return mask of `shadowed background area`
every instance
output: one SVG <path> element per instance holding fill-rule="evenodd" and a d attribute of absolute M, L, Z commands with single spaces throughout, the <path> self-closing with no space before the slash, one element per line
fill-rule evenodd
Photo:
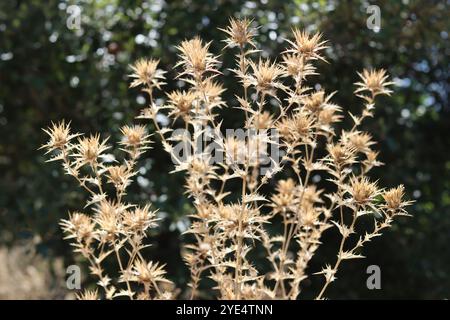
<path fill-rule="evenodd" d="M 373 135 L 385 166 L 371 174 L 385 186 L 405 185 L 409 198 L 416 201 L 409 212 L 415 217 L 400 219 L 384 236 L 373 241 L 363 252 L 368 258 L 344 264 L 328 293 L 330 299 L 361 298 L 446 298 L 450 290 L 450 251 L 448 245 L 450 238 L 450 150 L 449 65 L 450 48 L 448 38 L 450 1 L 377 1 L 381 15 L 381 28 L 377 33 L 366 27 L 368 1 L 225 1 L 219 0 L 197 1 L 116 1 L 64 1 L 12 0 L 0 2 L 0 255 L 0 298 L 36 298 L 71 297 L 63 289 L 64 267 L 80 260 L 73 255 L 58 226 L 59 219 L 67 217 L 67 212 L 79 209 L 84 195 L 70 177 L 64 177 L 57 164 L 45 164 L 44 153 L 36 149 L 47 140 L 41 128 L 61 119 L 71 120 L 74 131 L 98 132 L 115 140 L 122 125 L 131 123 L 147 100 L 137 89 L 129 90 L 129 64 L 141 57 L 159 57 L 161 68 L 168 71 L 168 79 L 174 79 L 175 46 L 184 39 L 199 35 L 207 41 L 214 40 L 210 50 L 220 55 L 225 35 L 216 28 L 226 26 L 230 16 L 253 18 L 260 27 L 258 40 L 264 50 L 274 56 L 284 49 L 283 39 L 288 37 L 292 26 L 322 31 L 330 46 L 326 53 L 329 64 L 317 63 L 320 76 L 314 78 L 327 92 L 338 91 L 333 100 L 347 111 L 357 112 L 362 103 L 352 95 L 357 75 L 364 67 L 385 68 L 397 84 L 393 96 L 379 100 L 374 118 L 364 125 Z M 130 189 L 129 198 L 138 203 L 151 201 L 162 217 L 161 226 L 152 237 L 151 257 L 167 263 L 170 278 L 180 286 L 186 284 L 188 273 L 180 257 L 181 234 L 188 222 L 186 216 L 192 209 L 181 188 L 183 176 L 168 174 L 174 166 L 157 142 L 143 158 L 137 180 Z M 311 265 L 311 271 L 319 270 L 336 246 L 332 235 L 325 235 L 325 244 Z M 381 266 L 382 290 L 368 290 L 366 268 L 373 264 Z M 34 285 L 24 286 L 16 284 L 26 280 L 30 270 L 14 268 L 22 262 L 21 254 L 32 269 L 31 277 L 43 278 Z M 69 6 L 75 4 L 81 8 L 80 28 L 71 29 Z M 235 79 L 228 77 L 224 99 L 234 106 Z M 233 54 L 223 52 L 224 70 L 233 64 Z M 224 110 L 225 126 L 234 127 L 233 113 Z M 304 283 L 312 292 L 321 287 L 314 281 Z M 166 90 L 177 89 L 178 81 L 169 81 Z M 13 271 L 19 273 L 14 282 L 7 276 Z M 88 287 L 94 280 L 85 276 L 84 283 Z"/>

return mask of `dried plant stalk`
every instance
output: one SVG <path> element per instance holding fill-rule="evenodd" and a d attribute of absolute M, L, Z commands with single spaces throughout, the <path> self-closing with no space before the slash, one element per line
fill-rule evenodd
<path fill-rule="evenodd" d="M 125 295 L 131 299 L 171 299 L 173 291 L 168 280 L 164 277 L 165 273 L 163 266 L 152 262 L 147 262 L 141 254 L 148 229 L 156 227 L 157 218 L 149 205 L 142 207 L 128 203 L 123 199 L 135 173 L 136 161 L 149 146 L 150 141 L 144 126 L 124 126 L 121 130 L 122 134 L 121 149 L 126 155 L 121 163 L 110 154 L 106 153 L 110 147 L 106 144 L 108 139 L 101 141 L 99 135 L 84 137 L 78 133 L 74 134 L 70 133 L 70 126 L 63 121 L 45 130 L 51 139 L 42 147 L 54 155 L 48 161 L 61 161 L 66 174 L 73 176 L 91 197 L 83 209 L 92 208 L 92 215 L 79 212 L 70 213 L 69 219 L 61 221 L 61 226 L 77 252 L 81 253 L 89 262 L 91 273 L 99 278 L 97 284 L 102 290 L 102 297 L 109 299 Z M 114 279 L 105 273 L 104 264 L 110 259 L 115 260 L 118 271 Z M 96 299 L 99 295 L 98 290 L 84 292 L 79 297 L 83 299 Z M 114 187 L 108 194 L 108 186 Z"/>
<path fill-rule="evenodd" d="M 343 261 L 364 257 L 359 253 L 363 246 L 391 225 L 395 217 L 407 214 L 403 185 L 386 191 L 368 178 L 369 170 L 380 165 L 371 135 L 361 129 L 362 120 L 373 116 L 376 95 L 390 95 L 388 78 L 384 70 L 362 71 L 355 93 L 364 101 L 361 114 L 350 116 L 354 123 L 351 129 L 336 132 L 335 125 L 343 121 L 342 108 L 330 101 L 333 95 L 308 87 L 306 79 L 316 74 L 315 61 L 326 61 L 322 53 L 328 44 L 319 33 L 311 34 L 295 28 L 279 63 L 259 57 L 252 21 L 231 19 L 228 27 L 223 30 L 227 35 L 225 48 L 238 48 L 234 73 L 243 90 L 236 95 L 242 115 L 244 137 L 224 136 L 221 118 L 217 110 L 229 106 L 220 96 L 226 89 L 216 80 L 221 75 L 219 58 L 209 52 L 209 44 L 198 38 L 184 41 L 179 45 L 178 78 L 188 85 L 187 90 L 167 92 L 163 104 L 155 103 L 153 91 L 161 89 L 166 73 L 158 69 L 158 61 L 141 59 L 133 67 L 131 87 L 140 87 L 149 97 L 150 103 L 137 118 L 152 121 L 166 151 L 172 156 L 176 170 L 186 173 L 185 188 L 194 208 L 188 233 L 196 240 L 185 245 L 184 258 L 191 271 L 190 299 L 198 297 L 203 278 L 212 278 L 218 299 L 298 299 L 302 289 L 302 281 L 314 274 L 324 275 L 324 283 L 316 299 L 322 299 Z M 173 298 L 174 294 L 162 266 L 144 260 L 141 253 L 147 230 L 156 225 L 155 213 L 146 206 L 142 208 L 125 202 L 126 189 L 135 173 L 136 159 L 148 148 L 149 138 L 143 126 L 124 126 L 122 146 L 127 155 L 121 165 L 105 163 L 108 146 L 97 135 L 86 139 L 70 132 L 69 126 L 63 122 L 47 130 L 51 140 L 43 147 L 57 154 L 50 160 L 61 160 L 67 174 L 73 176 L 92 197 L 87 206 L 93 207 L 93 216 L 76 212 L 61 223 L 76 247 L 91 263 L 91 272 L 98 276 L 106 298 L 124 295 L 134 298 Z M 336 261 L 315 273 L 307 267 L 321 244 L 322 234 L 333 227 L 341 236 Z M 248 254 L 262 247 L 272 268 L 271 272 L 262 272 Z M 112 256 L 117 258 L 118 276 L 113 282 L 104 272 L 100 263 Z M 355 227 L 364 216 L 373 217 L 373 228 L 358 235 Z M 335 187 L 320 190 L 315 178 L 320 176 Z M 113 185 L 117 192 L 110 198 L 103 187 L 105 183 Z M 274 235 L 266 228 L 269 224 L 280 225 L 282 232 Z M 157 120 L 164 116 L 172 120 L 172 126 L 162 126 Z M 96 298 L 97 292 L 87 292 L 82 298 Z M 179 146 L 187 147 L 189 152 L 180 157 Z M 236 193 L 233 181 L 240 181 L 240 191 Z M 269 148 L 284 152 L 280 159 Z M 223 154 L 223 161 L 217 161 L 217 151 Z"/>

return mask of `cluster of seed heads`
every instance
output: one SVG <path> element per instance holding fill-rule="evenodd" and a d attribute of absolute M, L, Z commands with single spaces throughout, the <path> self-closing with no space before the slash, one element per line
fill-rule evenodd
<path fill-rule="evenodd" d="M 193 240 L 186 243 L 182 253 L 191 274 L 189 290 L 178 290 L 166 277 L 164 266 L 143 256 L 142 252 L 149 230 L 157 226 L 156 214 L 149 205 L 140 206 L 126 202 L 126 191 L 136 173 L 137 161 L 149 147 L 150 138 L 144 125 L 124 126 L 121 131 L 123 138 L 120 143 L 124 156 L 121 161 L 110 159 L 108 142 L 95 135 L 88 137 L 72 132 L 68 123 L 62 122 L 45 130 L 51 139 L 43 146 L 51 156 L 51 161 L 60 160 L 67 174 L 74 177 L 90 196 L 84 211 L 71 213 L 61 224 L 76 251 L 83 255 L 89 263 L 91 273 L 97 277 L 100 290 L 86 291 L 79 296 L 84 299 L 111 298 L 126 296 L 132 299 L 170 299 L 178 297 L 203 298 L 210 291 L 219 299 L 299 299 L 303 289 L 302 282 L 313 275 L 322 275 L 324 279 L 322 288 L 315 297 L 322 299 L 328 286 L 335 280 L 338 269 L 343 261 L 362 257 L 361 250 L 364 245 L 391 225 L 395 217 L 407 214 L 403 185 L 390 189 L 381 188 L 367 176 L 372 168 L 381 166 L 371 135 L 361 129 L 362 120 L 373 116 L 376 95 L 390 95 L 388 76 L 384 70 L 363 70 L 354 93 L 362 99 L 361 113 L 350 115 L 354 125 L 349 129 L 337 132 L 336 127 L 344 118 L 343 108 L 331 102 L 333 94 L 308 87 L 308 78 L 317 74 L 315 62 L 326 61 L 322 53 L 328 46 L 319 33 L 312 34 L 295 28 L 279 61 L 261 58 L 255 39 L 257 32 L 252 21 L 231 19 L 228 27 L 222 29 L 227 35 L 225 48 L 235 50 L 236 66 L 232 71 L 241 86 L 235 100 L 242 115 L 242 128 L 256 132 L 250 140 L 221 136 L 222 121 L 219 111 L 226 112 L 231 103 L 222 99 L 223 87 L 219 80 L 222 75 L 219 58 L 208 51 L 211 43 L 205 43 L 199 38 L 183 41 L 177 48 L 179 55 L 177 79 L 185 82 L 187 89 L 167 92 L 159 104 L 153 97 L 163 89 L 166 73 L 158 68 L 159 60 L 141 59 L 132 66 L 131 87 L 139 87 L 149 96 L 149 103 L 137 118 L 153 123 L 164 149 L 175 158 L 175 171 L 184 171 L 186 178 L 185 190 L 192 203 L 191 223 L 187 232 Z M 319 270 L 309 270 L 310 262 L 321 245 L 321 237 L 326 230 L 334 230 L 341 234 L 336 259 Z M 209 131 L 215 131 L 215 142 L 226 155 L 226 161 L 215 164 L 208 148 L 199 150 L 198 139 Z M 267 154 L 261 142 L 275 144 L 284 151 L 282 159 L 261 175 L 260 157 Z M 249 253 L 255 250 L 262 250 L 272 270 L 262 270 Z M 189 157 L 177 158 L 173 151 L 177 143 L 186 143 L 195 150 Z M 356 226 L 361 219 L 373 220 L 372 228 L 361 234 L 357 233 Z M 113 259 L 118 268 L 112 276 L 105 273 L 104 262 Z M 313 176 L 320 176 L 334 186 L 321 190 Z M 192 135 L 173 136 L 174 128 L 183 127 Z M 172 119 L 172 125 L 166 126 L 158 120 L 163 116 Z M 280 138 L 277 143 L 273 139 L 270 130 L 276 130 Z M 236 180 L 241 187 L 236 191 Z"/>

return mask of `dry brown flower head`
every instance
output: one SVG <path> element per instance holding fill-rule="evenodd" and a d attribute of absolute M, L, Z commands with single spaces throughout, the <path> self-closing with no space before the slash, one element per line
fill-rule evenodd
<path fill-rule="evenodd" d="M 187 40 L 183 41 L 180 45 L 176 47 L 179 50 L 180 54 L 179 53 L 180 60 L 176 66 L 182 66 L 184 70 L 179 76 L 190 75 L 197 79 L 201 79 L 206 72 L 210 72 L 217 73 L 218 60 L 208 51 L 210 43 L 205 44 L 199 37 L 195 37 L 195 38 L 191 40 Z"/>
<path fill-rule="evenodd" d="M 240 19 L 230 18 L 228 26 L 224 29 L 220 28 L 218 29 L 228 34 L 228 39 L 224 40 L 227 44 L 225 48 L 227 47 L 236 45 L 242 48 L 247 44 L 253 47 L 256 47 L 256 45 L 253 41 L 253 39 L 256 34 L 256 29 L 251 27 L 253 21 L 246 18 Z"/>
<path fill-rule="evenodd" d="M 147 88 L 152 89 L 154 88 L 161 89 L 161 85 L 163 85 L 164 75 L 165 72 L 157 69 L 160 60 L 148 59 L 139 59 L 135 64 L 130 66 L 133 72 L 133 73 L 128 76 L 134 79 L 130 85 L 130 87 L 146 86 Z"/>
<path fill-rule="evenodd" d="M 320 54 L 320 52 L 328 47 L 326 45 L 327 41 L 322 41 L 322 34 L 318 33 L 311 35 L 305 30 L 299 30 L 298 28 L 294 28 L 292 31 L 295 40 L 287 40 L 292 47 L 287 51 L 289 52 L 296 53 L 303 56 L 307 59 L 316 59 L 325 60 Z"/>
<path fill-rule="evenodd" d="M 353 176 L 350 180 L 350 189 L 349 191 L 357 205 L 364 205 L 371 202 L 379 193 L 379 191 L 376 182 L 370 182 L 367 177 L 359 178 Z"/>
<path fill-rule="evenodd" d="M 373 97 L 382 94 L 389 95 L 393 92 L 387 87 L 395 83 L 388 81 L 387 82 L 388 76 L 383 68 L 379 70 L 363 70 L 363 72 L 358 74 L 362 81 L 354 84 L 358 87 L 355 93 L 359 93 L 365 91 L 369 91 Z"/>
<path fill-rule="evenodd" d="M 276 95 L 276 89 L 282 88 L 281 82 L 279 82 L 279 78 L 283 76 L 284 73 L 282 68 L 278 64 L 267 59 L 260 59 L 258 63 L 250 62 L 250 65 L 252 70 L 252 74 L 249 74 L 247 79 L 248 83 L 256 88 L 258 92 L 269 95 L 274 96 Z"/>

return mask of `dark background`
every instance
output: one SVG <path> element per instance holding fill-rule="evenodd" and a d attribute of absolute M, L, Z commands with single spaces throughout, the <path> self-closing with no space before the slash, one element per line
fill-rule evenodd
<path fill-rule="evenodd" d="M 9 0 L 0 2 L 0 244 L 8 247 L 19 244 L 25 239 L 33 239 L 39 253 L 49 260 L 63 257 L 66 265 L 74 262 L 70 247 L 63 238 L 57 222 L 71 210 L 80 209 L 85 195 L 77 189 L 76 183 L 63 175 L 57 164 L 46 164 L 42 152 L 36 149 L 47 140 L 41 128 L 61 119 L 71 120 L 73 128 L 86 133 L 96 132 L 117 137 L 120 126 L 131 123 L 145 101 L 138 90 L 128 90 L 129 64 L 141 57 L 156 57 L 173 80 L 176 55 L 174 45 L 197 34 L 207 41 L 214 40 L 210 51 L 220 54 L 224 35 L 217 27 L 225 27 L 229 16 L 249 16 L 260 25 L 258 40 L 262 48 L 274 57 L 285 47 L 281 39 L 288 37 L 291 26 L 307 27 L 310 31 L 321 30 L 331 46 L 326 55 L 330 64 L 318 63 L 320 75 L 311 84 L 319 83 L 329 92 L 337 90 L 334 100 L 347 111 L 357 111 L 362 103 L 352 95 L 358 71 L 365 67 L 385 68 L 397 83 L 393 96 L 378 101 L 375 118 L 366 122 L 366 127 L 373 135 L 386 165 L 372 174 L 384 187 L 405 183 L 409 198 L 416 201 L 409 212 L 415 217 L 401 219 L 382 238 L 378 238 L 365 249 L 366 259 L 344 264 L 328 293 L 328 298 L 411 298 L 440 299 L 448 297 L 450 289 L 450 249 L 450 155 L 449 61 L 450 1 L 370 1 L 381 8 L 381 31 L 375 32 L 366 27 L 367 1 L 100 1 L 29 1 Z M 156 143 L 154 149 L 146 153 L 138 179 L 130 191 L 130 201 L 141 203 L 151 201 L 164 217 L 160 227 L 152 237 L 151 257 L 168 263 L 169 277 L 182 286 L 186 281 L 187 270 L 180 267 L 180 226 L 184 225 L 191 206 L 182 193 L 183 176 L 168 174 L 172 167 L 170 159 Z M 372 264 L 380 265 L 382 273 L 382 291 L 366 289 L 366 267 Z M 78 4 L 82 9 L 81 30 L 69 30 L 66 25 L 68 4 Z M 312 266 L 313 270 L 319 268 L 336 243 L 328 241 Z M 230 76 L 225 84 L 228 89 L 224 96 L 232 105 L 234 81 Z M 223 53 L 226 67 L 232 63 L 232 53 Z M 231 113 L 224 113 L 229 128 L 234 124 Z M 306 283 L 308 290 L 317 290 L 317 282 Z M 166 90 L 174 89 L 176 82 L 170 80 Z"/>

